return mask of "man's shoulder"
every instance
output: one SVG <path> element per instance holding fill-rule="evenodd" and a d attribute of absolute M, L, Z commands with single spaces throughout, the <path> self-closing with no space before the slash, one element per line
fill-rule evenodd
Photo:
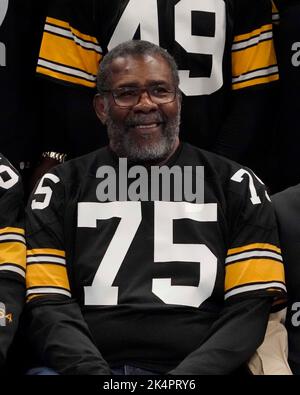
<path fill-rule="evenodd" d="M 299 219 L 300 209 L 300 183 L 277 193 L 271 197 L 275 210 L 277 219 L 281 245 L 286 269 L 286 273 L 290 286 L 294 283 L 294 276 L 298 276 L 298 259 L 300 252 L 300 246 L 299 242 L 300 232 L 300 223 Z"/>
<path fill-rule="evenodd" d="M 185 147 L 184 158 L 190 158 L 185 160 L 193 161 L 199 165 L 204 167 L 204 178 L 206 187 L 212 188 L 224 197 L 229 203 L 234 205 L 237 201 L 244 205 L 246 201 L 257 202 L 263 200 L 267 196 L 266 189 L 264 184 L 251 169 L 232 160 L 217 154 L 186 144 Z"/>
<path fill-rule="evenodd" d="M 295 211 L 299 213 L 300 213 L 300 184 L 298 184 L 272 195 L 272 201 L 275 207 L 277 213 L 278 212 L 288 212 Z"/>
<path fill-rule="evenodd" d="M 16 173 L 17 171 L 7 158 L 1 153 L 0 154 L 0 165 L 5 165 L 9 167 L 15 171 Z"/>
<path fill-rule="evenodd" d="M 99 166 L 109 165 L 112 161 L 112 157 L 108 147 L 104 147 L 79 157 L 70 160 L 56 167 L 55 170 L 62 178 L 74 177 L 76 176 L 83 177 L 91 175 L 95 175 L 97 170 Z"/>
<path fill-rule="evenodd" d="M 183 154 L 184 159 L 198 164 L 202 164 L 208 170 L 214 171 L 217 175 L 229 173 L 236 171 L 241 168 L 244 168 L 251 171 L 251 170 L 244 166 L 234 161 L 223 156 L 217 154 L 213 152 L 207 151 L 203 149 L 187 143 L 184 143 L 184 147 Z"/>
<path fill-rule="evenodd" d="M 10 196 L 12 194 L 23 196 L 23 189 L 21 180 L 20 176 L 18 172 L 8 159 L 0 153 L 0 198 L 8 192 L 9 192 Z"/>
<path fill-rule="evenodd" d="M 272 196 L 272 200 L 275 210 L 279 226 L 280 235 L 283 241 L 290 244 L 296 242 L 297 246 L 299 244 L 300 224 L 299 220 L 300 206 L 300 184 L 296 185 L 278 193 Z"/>

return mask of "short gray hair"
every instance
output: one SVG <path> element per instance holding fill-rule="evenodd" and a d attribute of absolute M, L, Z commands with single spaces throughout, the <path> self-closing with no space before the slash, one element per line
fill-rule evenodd
<path fill-rule="evenodd" d="M 121 43 L 110 51 L 106 54 L 101 62 L 97 75 L 97 89 L 99 94 L 102 95 L 108 90 L 110 89 L 109 83 L 109 79 L 111 72 L 111 65 L 114 60 L 119 57 L 124 57 L 131 56 L 135 57 L 148 55 L 153 56 L 159 56 L 166 61 L 170 68 L 175 86 L 178 87 L 179 83 L 179 78 L 177 65 L 173 57 L 164 49 L 150 42 L 142 40 L 132 40 Z"/>

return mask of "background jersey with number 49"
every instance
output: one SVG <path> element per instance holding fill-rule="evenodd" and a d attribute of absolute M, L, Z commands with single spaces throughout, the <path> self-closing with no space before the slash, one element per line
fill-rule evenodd
<path fill-rule="evenodd" d="M 265 147 L 269 144 L 272 127 L 271 109 L 274 95 L 273 86 L 278 77 L 277 64 L 273 46 L 272 33 L 271 4 L 270 0 L 240 0 L 107 0 L 60 0 L 51 2 L 45 26 L 37 69 L 38 73 L 60 82 L 74 86 L 95 87 L 98 66 L 104 54 L 121 42 L 132 39 L 145 39 L 166 48 L 175 59 L 178 65 L 180 78 L 180 88 L 183 93 L 182 124 L 182 138 L 202 148 L 211 150 L 254 167 L 263 158 L 265 164 L 266 151 Z M 76 129 L 75 120 L 77 114 L 71 114 L 67 127 Z M 260 166 L 261 174 L 266 166 Z"/>

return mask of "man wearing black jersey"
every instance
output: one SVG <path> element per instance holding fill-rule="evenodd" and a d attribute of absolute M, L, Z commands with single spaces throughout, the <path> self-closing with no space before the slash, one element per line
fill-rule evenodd
<path fill-rule="evenodd" d="M 280 76 L 280 94 L 277 105 L 279 109 L 278 113 L 277 134 L 274 144 L 275 148 L 273 156 L 273 182 L 275 191 L 280 191 L 292 186 L 300 183 L 299 152 L 300 136 L 299 132 L 300 128 L 298 117 L 300 106 L 299 94 L 300 86 L 300 0 L 275 0 L 279 13 L 279 22 L 276 28 L 276 46 Z"/>
<path fill-rule="evenodd" d="M 38 361 L 61 374 L 87 374 L 91 375 L 132 372 L 182 374 L 229 374 L 245 364 L 263 340 L 273 300 L 281 301 L 285 294 L 284 275 L 273 210 L 263 184 L 251 171 L 229 160 L 179 142 L 179 130 L 181 97 L 178 87 L 179 80 L 176 65 L 172 57 L 160 47 L 145 41 L 130 41 L 116 47 L 103 60 L 98 77 L 98 94 L 95 99 L 96 114 L 107 127 L 109 146 L 56 167 L 41 179 L 29 202 L 27 218 L 28 249 L 27 270 L 27 310 L 29 338 L 35 350 Z M 170 179 L 168 198 L 153 188 L 155 166 L 162 171 L 172 169 L 176 175 L 186 171 L 192 187 L 204 184 L 203 197 L 185 195 L 178 198 L 181 189 Z M 147 178 L 145 184 L 134 177 L 139 173 Z M 128 167 L 127 175 L 121 165 L 125 160 Z M 128 185 L 124 194 L 125 178 Z"/>
<path fill-rule="evenodd" d="M 300 317 L 299 313 L 300 303 L 300 284 L 299 267 L 300 245 L 299 240 L 300 236 L 299 219 L 300 208 L 299 204 L 300 200 L 300 186 L 299 184 L 274 195 L 272 198 L 275 208 L 278 221 L 279 234 L 282 247 L 282 251 L 285 263 L 286 277 L 289 298 L 288 300 L 286 326 L 288 331 L 289 361 L 293 374 L 300 375 Z"/>
<path fill-rule="evenodd" d="M 26 258 L 26 252 L 24 232 L 24 218 L 23 195 L 22 185 L 19 176 L 16 171 L 4 157 L 0 154 L 0 373 L 3 374 L 3 370 L 8 350 L 17 329 L 20 315 L 25 299 L 25 280 Z"/>

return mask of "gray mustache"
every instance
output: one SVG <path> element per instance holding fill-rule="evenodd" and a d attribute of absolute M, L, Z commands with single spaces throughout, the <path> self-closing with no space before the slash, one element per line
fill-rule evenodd
<path fill-rule="evenodd" d="M 132 116 L 126 119 L 125 125 L 128 127 L 136 126 L 137 125 L 146 123 L 148 124 L 157 123 L 161 123 L 165 121 L 163 116 L 159 113 L 155 114 L 140 114 Z"/>

